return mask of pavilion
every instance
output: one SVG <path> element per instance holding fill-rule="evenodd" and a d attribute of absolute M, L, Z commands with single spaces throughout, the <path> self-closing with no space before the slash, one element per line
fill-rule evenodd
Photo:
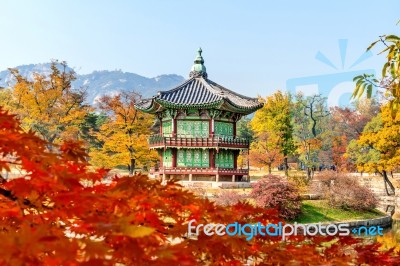
<path fill-rule="evenodd" d="M 248 181 L 249 170 L 248 165 L 244 168 L 239 168 L 237 163 L 239 154 L 248 154 L 249 146 L 249 139 L 237 137 L 236 124 L 241 118 L 254 112 L 264 105 L 255 98 L 250 98 L 234 92 L 209 79 L 205 68 L 201 49 L 199 49 L 188 79 L 178 86 L 170 90 L 160 92 L 151 98 L 142 100 L 137 104 L 136 108 L 150 114 L 154 114 L 160 122 L 160 133 L 149 137 L 150 148 L 157 150 L 160 156 L 159 169 L 153 169 L 152 174 L 165 180 L 174 177 L 183 181 L 239 182 Z"/>

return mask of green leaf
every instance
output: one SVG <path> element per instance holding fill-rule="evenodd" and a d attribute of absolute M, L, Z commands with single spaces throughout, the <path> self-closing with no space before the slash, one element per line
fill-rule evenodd
<path fill-rule="evenodd" d="M 362 96 L 364 92 L 366 85 L 364 82 L 360 87 L 358 95 L 358 98 Z"/>
<path fill-rule="evenodd" d="M 373 88 L 372 84 L 369 84 L 367 87 L 367 98 L 370 99 L 372 95 L 372 88 Z"/>
<path fill-rule="evenodd" d="M 385 40 L 394 42 L 399 41 L 400 41 L 400 37 L 395 35 L 390 35 L 386 36 Z"/>
<path fill-rule="evenodd" d="M 377 43 L 381 40 L 378 40 L 372 43 L 368 46 L 367 51 L 369 51 L 372 47 L 376 45 L 376 43 Z"/>
<path fill-rule="evenodd" d="M 392 62 L 390 66 L 390 72 L 392 76 L 392 78 L 396 78 L 396 70 L 394 62 Z"/>
<path fill-rule="evenodd" d="M 363 78 L 359 80 L 358 80 L 356 84 L 357 87 L 359 87 L 363 84 L 361 83 L 364 83 L 364 79 Z"/>
<path fill-rule="evenodd" d="M 386 76 L 387 73 L 387 69 L 389 66 L 390 65 L 389 62 L 386 62 L 383 67 L 382 70 L 382 78 Z"/>
<path fill-rule="evenodd" d="M 358 76 L 358 81 L 356 83 L 356 87 L 352 95 L 352 98 L 359 98 L 363 95 L 365 88 L 365 86 L 369 83 L 366 83 L 365 78 L 366 78 L 365 74 L 362 76 Z"/>

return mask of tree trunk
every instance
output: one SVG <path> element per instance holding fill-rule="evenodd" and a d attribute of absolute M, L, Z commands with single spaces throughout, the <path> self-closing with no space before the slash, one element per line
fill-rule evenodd
<path fill-rule="evenodd" d="M 393 185 L 389 179 L 387 175 L 387 172 L 384 170 L 383 170 L 381 175 L 383 176 L 385 186 L 386 194 L 389 196 L 395 195 L 395 189 Z M 388 185 L 390 189 L 390 190 L 389 192 Z"/>
<path fill-rule="evenodd" d="M 271 176 L 272 172 L 272 164 L 270 163 L 268 163 L 268 172 Z"/>
<path fill-rule="evenodd" d="M 307 175 L 307 180 L 310 181 L 311 179 L 311 168 L 309 167 L 308 166 L 306 171 Z"/>
<path fill-rule="evenodd" d="M 288 159 L 286 156 L 284 159 L 284 164 L 285 176 L 288 177 L 289 176 L 288 173 L 289 166 L 288 165 Z"/>
<path fill-rule="evenodd" d="M 135 167 L 135 160 L 134 158 L 130 158 L 129 172 L 129 176 L 133 176 L 133 174 Z"/>

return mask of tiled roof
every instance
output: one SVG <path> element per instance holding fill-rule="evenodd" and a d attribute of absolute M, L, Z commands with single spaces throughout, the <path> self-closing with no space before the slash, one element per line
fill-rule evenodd
<path fill-rule="evenodd" d="M 204 60 L 201 54 L 202 52 L 201 48 L 200 48 L 190 73 L 190 78 L 180 85 L 175 88 L 168 91 L 159 92 L 157 95 L 150 99 L 145 99 L 135 105 L 137 108 L 150 113 L 155 113 L 161 111 L 166 108 L 207 108 L 222 109 L 234 112 L 238 112 L 244 114 L 249 114 L 262 107 L 262 104 L 255 98 L 250 98 L 236 93 L 208 79 L 208 76 L 204 64 Z"/>
<path fill-rule="evenodd" d="M 201 107 L 205 108 L 210 107 L 216 108 L 224 103 L 229 105 L 236 109 L 242 110 L 245 113 L 250 113 L 260 108 L 262 105 L 257 98 L 251 98 L 235 93 L 212 81 L 201 76 L 197 76 L 189 79 L 172 90 L 159 92 L 157 95 L 152 98 L 143 100 L 136 105 L 138 109 L 150 112 L 154 112 L 159 109 L 159 105 L 171 108 L 175 107 L 180 108 Z"/>
<path fill-rule="evenodd" d="M 222 98 L 221 96 L 212 92 L 207 86 L 203 78 L 191 78 L 185 82 L 174 89 L 167 91 L 161 92 L 157 97 L 162 100 L 175 104 L 190 105 L 204 104 L 213 103 L 221 100 Z"/>

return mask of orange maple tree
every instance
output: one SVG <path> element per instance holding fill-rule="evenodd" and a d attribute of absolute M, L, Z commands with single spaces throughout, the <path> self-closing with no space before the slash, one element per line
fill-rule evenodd
<path fill-rule="evenodd" d="M 206 199 L 198 198 L 174 182 L 163 185 L 158 180 L 150 180 L 145 176 L 124 177 L 115 179 L 108 183 L 103 182 L 106 170 L 90 170 L 84 150 L 79 143 L 65 142 L 57 147 L 57 152 L 49 152 L 44 141 L 39 138 L 32 132 L 24 132 L 14 116 L 0 109 L 0 171 L 8 171 L 17 164 L 25 173 L 22 177 L 10 180 L 3 179 L 0 188 L 0 265 L 203 265 L 241 265 L 249 259 L 258 265 L 343 265 L 368 263 L 372 265 L 392 265 L 400 262 L 399 256 L 392 251 L 378 252 L 379 244 L 364 245 L 361 240 L 348 237 L 293 237 L 283 243 L 279 237 L 257 236 L 247 242 L 244 236 L 208 236 L 201 234 L 195 238 L 186 237 L 188 220 L 195 219 L 200 223 L 219 223 L 226 224 L 236 222 L 243 224 L 259 222 L 266 223 L 279 223 L 276 211 L 257 208 L 245 203 L 239 203 L 230 207 L 221 207 Z"/>
<path fill-rule="evenodd" d="M 262 132 L 257 135 L 256 140 L 251 144 L 250 155 L 249 157 L 252 164 L 257 167 L 262 167 L 267 166 L 269 174 L 271 174 L 273 166 L 277 166 L 284 161 L 284 156 L 282 152 L 281 153 L 282 139 L 281 134 L 274 133 L 270 132 Z"/>

